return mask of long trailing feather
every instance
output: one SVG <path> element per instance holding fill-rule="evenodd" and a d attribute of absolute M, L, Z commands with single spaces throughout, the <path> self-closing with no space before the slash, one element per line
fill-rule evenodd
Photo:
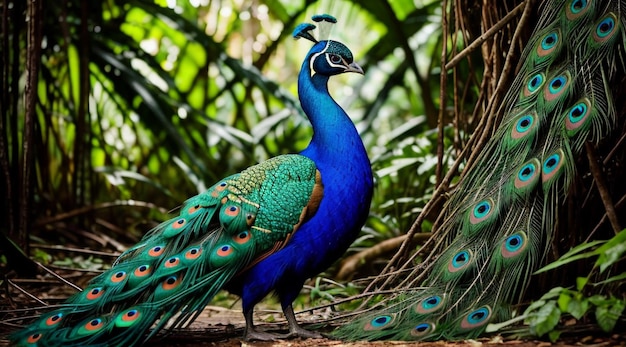
<path fill-rule="evenodd" d="M 146 234 L 140 243 L 122 254 L 111 269 L 93 279 L 83 291 L 74 295 L 59 309 L 45 315 L 12 337 L 16 346 L 130 346 L 147 340 L 165 326 L 172 317 L 179 315 L 170 324 L 171 329 L 182 326 L 194 320 L 204 307 L 227 282 L 259 256 L 287 238 L 303 220 L 303 211 L 310 207 L 310 200 L 316 189 L 321 189 L 315 162 L 301 155 L 284 155 L 271 159 L 221 181 L 203 193 L 186 201 L 178 216 L 159 225 Z"/>
<path fill-rule="evenodd" d="M 603 0 L 555 0 L 543 2 L 537 27 L 522 56 L 519 73 L 503 99 L 504 112 L 500 126 L 480 154 L 474 166 L 461 181 L 445 207 L 446 217 L 438 234 L 448 237 L 445 249 L 438 249 L 438 257 L 430 267 L 430 274 L 421 285 L 425 290 L 406 290 L 389 299 L 386 306 L 360 316 L 337 330 L 335 336 L 346 339 L 384 339 L 422 340 L 472 338 L 481 334 L 489 322 L 507 320 L 511 315 L 511 306 L 520 300 L 529 282 L 529 278 L 542 262 L 555 227 L 556 215 L 575 176 L 575 163 L 586 141 L 597 142 L 608 134 L 616 123 L 617 114 L 611 95 L 623 76 L 626 33 L 626 2 Z"/>

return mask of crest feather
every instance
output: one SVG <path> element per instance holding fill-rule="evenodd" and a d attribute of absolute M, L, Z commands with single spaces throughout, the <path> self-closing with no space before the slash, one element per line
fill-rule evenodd
<path fill-rule="evenodd" d="M 302 23 L 297 26 L 293 32 L 293 36 L 295 39 L 304 38 L 311 41 L 315 43 L 321 41 L 328 40 L 333 23 L 334 25 L 337 21 L 336 17 L 326 14 L 312 16 L 312 20 L 318 24 L 319 30 L 319 41 L 311 33 L 311 31 L 316 28 L 316 25 L 308 23 Z"/>

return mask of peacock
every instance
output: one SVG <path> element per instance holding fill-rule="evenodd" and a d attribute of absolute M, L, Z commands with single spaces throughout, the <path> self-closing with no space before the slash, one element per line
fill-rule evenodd
<path fill-rule="evenodd" d="M 309 145 L 301 153 L 280 155 L 225 178 L 202 193 L 187 200 L 180 209 L 179 215 L 158 225 L 147 233 L 140 242 L 123 253 L 110 269 L 91 280 L 84 290 L 70 297 L 60 308 L 44 314 L 30 325 L 10 337 L 15 346 L 134 346 L 143 344 L 163 328 L 172 329 L 191 323 L 219 291 L 224 288 L 240 296 L 246 323 L 244 338 L 265 340 L 280 337 L 256 329 L 253 320 L 253 307 L 273 290 L 277 294 L 289 326 L 289 336 L 316 337 L 320 335 L 301 328 L 295 318 L 292 304 L 307 279 L 323 271 L 342 255 L 359 233 L 368 215 L 373 189 L 373 178 L 369 159 L 362 141 L 351 119 L 329 94 L 328 81 L 331 76 L 349 72 L 363 74 L 362 68 L 356 63 L 350 50 L 342 43 L 328 39 L 329 32 L 336 19 L 329 15 L 317 15 L 312 18 L 319 28 L 319 41 L 312 32 L 316 24 L 304 23 L 296 27 L 293 37 L 310 39 L 314 44 L 304 59 L 298 79 L 298 91 L 302 109 L 312 124 L 313 134 Z"/>
<path fill-rule="evenodd" d="M 624 102 L 613 96 L 623 92 L 626 51 L 626 1 L 620 0 L 549 0 L 538 5 L 538 23 L 521 56 L 515 76 L 501 103 L 492 106 L 499 110 L 501 122 L 447 200 L 438 230 L 442 246 L 435 248 L 436 258 L 430 265 L 417 267 L 411 273 L 414 278 L 403 278 L 405 287 L 384 300 L 382 304 L 360 314 L 334 332 L 335 337 L 350 340 L 426 340 L 474 338 L 483 333 L 488 323 L 508 320 L 529 284 L 531 276 L 545 260 L 559 220 L 558 212 L 576 176 L 576 162 L 585 152 L 585 148 L 599 143 L 624 121 Z M 428 269 L 423 282 L 416 284 L 415 278 Z"/>

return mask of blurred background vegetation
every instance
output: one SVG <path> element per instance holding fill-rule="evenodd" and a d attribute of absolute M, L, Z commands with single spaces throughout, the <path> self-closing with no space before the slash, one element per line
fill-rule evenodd
<path fill-rule="evenodd" d="M 167 212 L 221 178 L 275 155 L 299 151 L 307 145 L 312 132 L 297 101 L 296 77 L 309 44 L 291 39 L 294 26 L 318 13 L 330 13 L 339 19 L 331 37 L 347 44 L 366 71 L 365 77 L 342 76 L 331 82 L 331 93 L 348 112 L 360 130 L 375 169 L 377 185 L 372 214 L 361 238 L 354 245 L 355 252 L 404 233 L 431 194 L 435 180 L 441 39 L 441 4 L 437 1 L 279 1 L 73 0 L 39 3 L 3 0 L 2 82 L 0 168 L 1 215 L 3 234 L 36 260 L 48 265 L 65 257 L 83 259 L 92 255 L 66 250 L 71 247 L 118 253 L 137 240 L 151 225 L 167 217 Z M 14 269 L 19 262 L 4 258 Z"/>

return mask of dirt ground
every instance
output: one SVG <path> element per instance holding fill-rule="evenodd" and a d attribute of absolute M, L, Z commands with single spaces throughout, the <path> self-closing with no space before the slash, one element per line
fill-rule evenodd
<path fill-rule="evenodd" d="M 173 341 L 174 337 L 166 339 L 151 345 L 157 347 L 173 346 L 178 347 L 212 346 L 221 347 L 362 347 L 381 347 L 385 346 L 400 347 L 476 347 L 480 346 L 491 347 L 575 347 L 588 346 L 601 347 L 626 346 L 626 341 L 622 336 L 616 335 L 604 337 L 583 337 L 579 339 L 571 339 L 554 343 L 543 341 L 531 340 L 527 341 L 517 340 L 504 341 L 498 337 L 494 338 L 452 342 L 448 341 L 424 342 L 383 341 L 371 342 L 345 342 L 326 339 L 301 339 L 285 340 L 270 342 L 249 342 L 243 341 L 239 338 L 231 338 L 226 340 L 200 343 L 196 341 L 188 343 L 177 343 Z"/>
<path fill-rule="evenodd" d="M 504 339 L 498 336 L 465 341 L 412 342 L 390 341 L 366 342 L 346 342 L 329 339 L 290 339 L 266 342 L 250 342 L 242 340 L 245 323 L 240 309 L 208 306 L 198 318 L 189 327 L 171 332 L 165 336 L 157 337 L 145 345 L 152 347 L 197 347 L 201 346 L 214 347 L 358 347 L 381 347 L 385 346 L 398 347 L 476 347 L 480 346 L 491 347 L 571 347 L 589 346 L 600 347 L 626 346 L 626 333 L 615 333 L 611 335 L 604 335 L 585 327 L 576 327 L 574 331 L 569 331 L 559 342 L 553 343 L 537 340 L 526 340 Z M 284 333 L 287 326 L 281 313 L 275 310 L 267 309 L 255 314 L 255 320 L 260 330 L 276 333 Z M 297 316 L 303 327 L 310 329 L 325 315 L 318 313 L 314 314 L 306 313 Z M 0 325 L 0 346 L 8 346 L 7 336 L 9 332 L 6 325 Z"/>
<path fill-rule="evenodd" d="M 586 346 L 601 347 L 626 346 L 626 334 L 616 333 L 609 335 L 601 335 L 593 330 L 586 331 L 586 327 L 569 332 L 561 341 L 554 343 L 537 340 L 524 340 L 504 339 L 500 336 L 464 341 L 410 342 L 398 341 L 356 342 L 346 342 L 329 339 L 294 339 L 266 342 L 250 341 L 244 341 L 239 337 L 243 335 L 244 321 L 240 311 L 209 306 L 197 320 L 188 328 L 150 344 L 156 347 L 191 347 L 204 346 L 227 347 L 370 347 L 476 347 L 480 346 L 491 347 L 577 347 Z M 286 323 L 279 312 L 270 313 L 267 310 L 265 314 L 257 314 L 254 318 L 261 322 L 265 322 L 275 319 L 276 323 L 258 323 L 260 330 L 276 333 L 285 333 Z M 316 322 L 313 315 L 304 314 L 297 317 L 306 329 L 307 321 Z"/>
<path fill-rule="evenodd" d="M 279 347 L 409 347 L 544 347 L 579 347 L 583 346 L 596 347 L 608 347 L 621 346 L 626 347 L 626 334 L 613 334 L 609 336 L 601 336 L 583 335 L 569 337 L 555 343 L 537 340 L 505 340 L 499 336 L 463 341 L 409 342 L 400 341 L 352 342 L 346 342 L 328 339 L 293 339 L 265 342 L 255 341 L 251 342 L 245 341 L 240 337 L 243 333 L 243 326 L 226 325 L 206 326 L 199 328 L 200 322 L 195 322 L 192 326 L 178 331 L 165 337 L 154 339 L 145 345 L 152 347 Z M 276 332 L 281 332 L 273 329 L 273 325 L 262 324 L 261 329 Z M 8 346 L 8 342 L 0 336 L 0 346 Z"/>

